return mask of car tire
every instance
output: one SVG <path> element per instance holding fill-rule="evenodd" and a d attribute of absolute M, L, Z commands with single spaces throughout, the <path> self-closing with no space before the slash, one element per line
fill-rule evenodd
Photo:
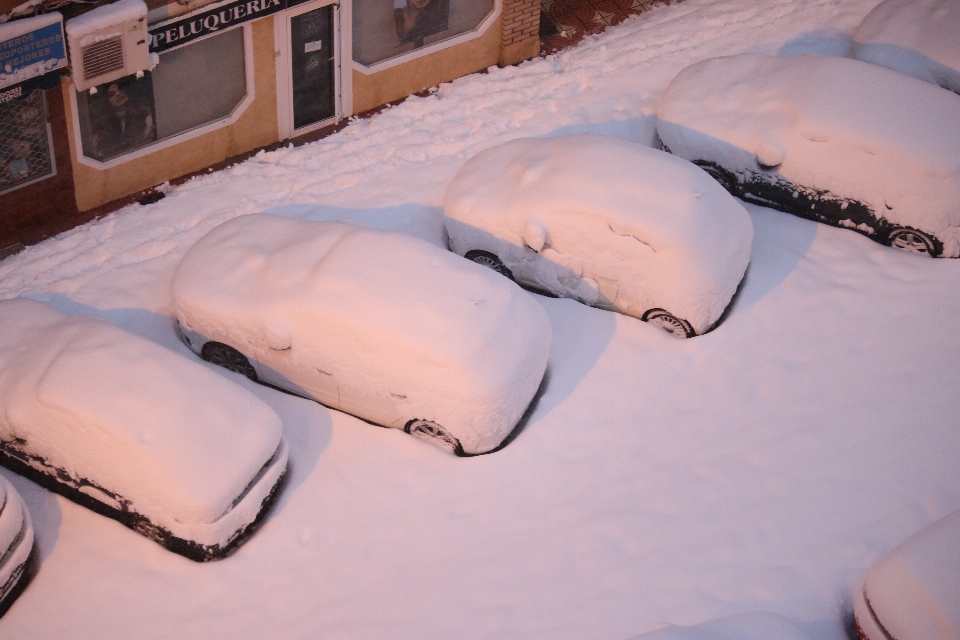
<path fill-rule="evenodd" d="M 937 257 L 941 251 L 939 242 L 934 238 L 928 234 L 909 227 L 895 227 L 887 234 L 885 242 L 888 246 L 916 254 L 925 254 L 933 257 Z"/>
<path fill-rule="evenodd" d="M 245 355 L 228 345 L 213 341 L 205 343 L 201 350 L 201 358 L 214 364 L 243 375 L 253 381 L 258 381 L 257 373 Z"/>
<path fill-rule="evenodd" d="M 646 311 L 641 318 L 644 321 L 658 326 L 676 336 L 682 338 L 688 338 L 696 335 L 690 323 L 685 320 L 679 318 L 662 309 L 657 308 Z"/>
<path fill-rule="evenodd" d="M 478 250 L 471 250 L 466 253 L 464 257 L 476 263 L 489 268 L 505 276 L 511 280 L 515 280 L 512 273 L 495 254 L 486 251 Z"/>
<path fill-rule="evenodd" d="M 716 181 L 726 190 L 731 193 L 734 193 L 735 189 L 736 180 L 732 173 L 712 162 L 703 161 L 695 163 Z"/>
<path fill-rule="evenodd" d="M 408 422 L 404 429 L 406 433 L 440 447 L 457 455 L 463 455 L 463 450 L 460 441 L 440 425 L 434 422 L 426 420 L 415 419 Z"/>

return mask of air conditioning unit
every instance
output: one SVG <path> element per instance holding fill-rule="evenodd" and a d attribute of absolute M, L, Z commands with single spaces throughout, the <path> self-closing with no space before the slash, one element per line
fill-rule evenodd
<path fill-rule="evenodd" d="M 149 37 L 147 30 L 147 6 L 143 0 L 120 0 L 111 4 L 101 6 L 68 21 L 66 29 L 70 53 L 72 74 L 76 89 L 82 91 L 150 68 Z"/>

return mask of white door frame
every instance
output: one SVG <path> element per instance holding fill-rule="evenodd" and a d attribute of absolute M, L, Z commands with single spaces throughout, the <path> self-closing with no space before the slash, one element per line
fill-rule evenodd
<path fill-rule="evenodd" d="M 274 15 L 274 44 L 276 64 L 277 114 L 279 139 L 283 140 L 334 124 L 352 113 L 352 39 L 351 0 L 311 0 Z M 334 57 L 334 100 L 335 116 L 295 130 L 293 116 L 292 73 L 290 37 L 290 21 L 292 17 L 333 4 Z"/>

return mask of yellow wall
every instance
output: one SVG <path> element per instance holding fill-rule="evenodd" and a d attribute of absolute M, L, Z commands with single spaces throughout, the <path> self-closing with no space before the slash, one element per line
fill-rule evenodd
<path fill-rule="evenodd" d="M 352 78 L 353 86 L 353 112 L 358 113 L 431 87 L 498 64 L 501 52 L 501 17 L 482 35 L 467 42 L 444 49 L 370 75 L 354 70 Z"/>
<path fill-rule="evenodd" d="M 104 170 L 74 161 L 74 175 L 78 210 L 84 211 L 220 162 L 225 159 L 277 141 L 278 137 L 273 16 L 252 22 L 255 98 L 240 118 L 233 124 Z M 73 117 L 67 117 L 71 152 L 76 159 L 77 153 Z M 65 105 L 70 105 L 69 92 L 74 90 L 71 83 L 62 83 Z"/>

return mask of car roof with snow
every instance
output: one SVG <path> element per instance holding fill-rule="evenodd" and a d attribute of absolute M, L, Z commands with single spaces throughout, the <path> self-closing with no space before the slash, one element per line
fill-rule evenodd
<path fill-rule="evenodd" d="M 162 513 L 182 524 L 211 524 L 231 508 L 259 470 L 271 459 L 281 442 L 281 423 L 276 413 L 253 394 L 205 367 L 153 342 L 94 317 L 69 315 L 33 299 L 0 300 L 0 400 L 0 439 L 8 442 L 21 439 L 28 454 L 41 457 L 46 466 L 59 469 L 133 502 L 139 512 Z M 97 499 L 121 508 L 111 497 L 92 487 Z"/>
<path fill-rule="evenodd" d="M 687 67 L 676 76 L 662 98 L 658 115 L 663 122 L 683 124 L 752 153 L 795 151 L 822 141 L 840 142 L 868 153 L 923 165 L 925 170 L 946 174 L 960 174 L 960 145 L 956 144 L 960 126 L 960 97 L 930 84 L 878 66 L 851 59 L 813 54 L 781 57 L 750 53 L 709 59 Z"/>
<path fill-rule="evenodd" d="M 357 338 L 391 346 L 397 368 L 405 368 L 404 357 L 441 366 L 456 362 L 467 365 L 503 337 L 504 326 L 535 323 L 531 316 L 542 312 L 520 288 L 504 282 L 499 276 L 416 237 L 337 222 L 314 222 L 267 214 L 249 214 L 234 219 L 209 232 L 183 257 L 172 284 L 176 304 L 186 318 L 216 314 L 215 324 L 233 324 L 234 334 L 263 339 L 263 344 L 281 350 L 295 342 L 299 348 L 323 350 L 323 342 Z"/>
<path fill-rule="evenodd" d="M 605 221 L 614 233 L 634 238 L 661 254 L 685 257 L 689 248 L 698 248 L 698 260 L 707 261 L 736 230 L 730 230 L 729 217 L 717 213 L 721 208 L 745 218 L 741 206 L 704 172 L 687 161 L 637 143 L 603 135 L 587 134 L 543 139 L 517 139 L 473 155 L 448 188 L 445 198 L 445 214 L 468 224 L 475 220 L 481 228 L 494 230 L 521 246 L 525 221 L 546 215 L 580 215 Z"/>

